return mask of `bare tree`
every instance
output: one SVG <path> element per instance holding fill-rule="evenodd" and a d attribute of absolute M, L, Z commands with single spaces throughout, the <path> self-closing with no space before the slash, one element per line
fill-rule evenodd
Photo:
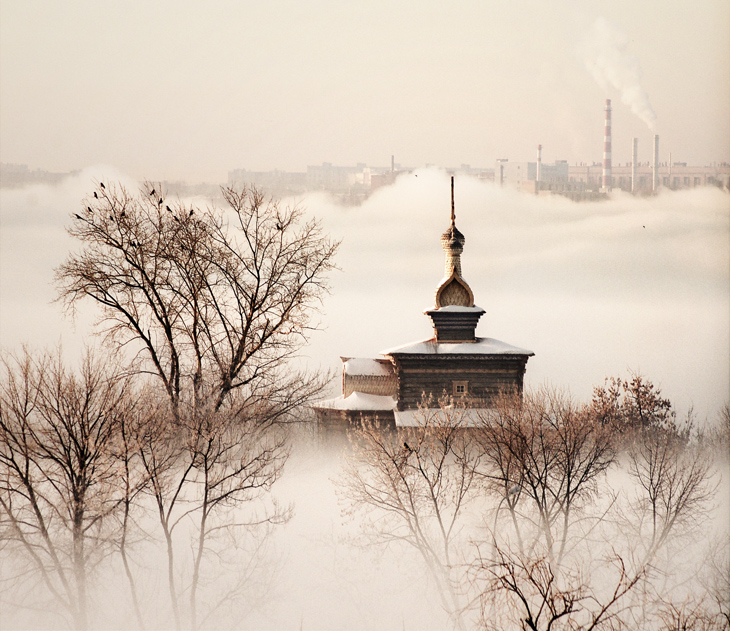
<path fill-rule="evenodd" d="M 267 512 L 244 519 L 239 512 L 232 514 L 230 509 L 264 498 L 279 476 L 288 453 L 285 434 L 274 426 L 263 422 L 279 416 L 281 403 L 272 391 L 271 401 L 257 401 L 256 409 L 247 409 L 246 405 L 230 410 L 230 404 L 238 401 L 235 395 L 220 409 L 204 415 L 199 411 L 194 424 L 192 419 L 185 419 L 182 425 L 161 422 L 158 415 L 144 433 L 139 453 L 145 469 L 151 481 L 150 488 L 165 538 L 168 560 L 168 584 L 174 616 L 180 621 L 180 590 L 176 581 L 174 535 L 181 526 L 194 524 L 195 535 L 192 550 L 192 567 L 188 585 L 190 624 L 194 629 L 198 623 L 198 592 L 205 553 L 210 550 L 216 535 L 224 531 L 286 521 L 292 510 L 272 503 Z M 160 428 L 167 429 L 162 435 Z"/>
<path fill-rule="evenodd" d="M 699 446 L 685 443 L 675 432 L 649 429 L 639 434 L 629 449 L 629 474 L 636 481 L 638 492 L 632 503 L 632 520 L 644 546 L 644 553 L 647 561 L 652 560 L 659 548 L 666 544 L 670 537 L 694 531 L 707 516 L 707 511 L 717 487 L 711 480 L 713 462 Z"/>
<path fill-rule="evenodd" d="M 418 552 L 437 588 L 444 610 L 448 613 L 455 628 L 464 629 L 463 613 L 466 605 L 460 573 L 464 567 L 460 555 L 461 545 L 467 543 L 462 532 L 468 505 L 477 495 L 476 473 L 480 455 L 473 442 L 472 434 L 465 429 L 468 422 L 468 410 L 448 400 L 441 400 L 437 408 L 431 409 L 427 400 L 416 415 L 417 426 L 384 431 L 378 424 L 366 422 L 352 433 L 354 448 L 342 482 L 344 497 L 353 511 L 360 509 L 366 519 L 362 522 L 369 535 L 386 544 L 406 544 Z"/>
<path fill-rule="evenodd" d="M 337 245 L 324 236 L 317 221 L 305 221 L 301 208 L 284 208 L 252 189 L 222 191 L 229 210 L 200 209 L 167 199 L 151 184 L 135 196 L 117 184 L 100 184 L 92 197 L 84 200 L 85 212 L 75 215 L 69 232 L 84 245 L 80 253 L 73 255 L 56 271 L 61 297 L 71 311 L 81 299 L 90 298 L 101 307 L 103 329 L 113 345 L 135 349 L 138 369 L 156 376 L 167 401 L 143 433 L 139 452 L 150 481 L 168 551 L 168 584 L 177 628 L 181 625 L 179 591 L 175 583 L 173 534 L 181 520 L 197 519 L 196 550 L 190 585 L 190 616 L 192 628 L 197 627 L 197 587 L 207 539 L 215 525 L 215 515 L 230 517 L 225 508 L 242 503 L 271 487 L 286 459 L 286 447 L 276 425 L 293 417 L 297 409 L 321 391 L 327 380 L 317 375 L 292 371 L 288 363 L 303 345 L 314 325 L 311 317 L 328 289 L 327 274 L 332 268 Z M 276 510 L 262 519 L 278 521 L 288 513 Z"/>
<path fill-rule="evenodd" d="M 662 396 L 660 391 L 654 384 L 638 373 L 634 373 L 629 380 L 614 377 L 607 378 L 603 386 L 594 388 L 594 393 L 590 408 L 591 416 L 600 422 L 613 428 L 616 432 L 629 433 L 633 430 L 643 428 L 666 429 L 677 428 L 675 412 L 670 401 Z M 689 428 L 684 428 L 685 434 Z"/>
<path fill-rule="evenodd" d="M 704 575 L 701 580 L 706 593 L 705 601 L 707 605 L 708 615 L 715 621 L 717 628 L 726 630 L 730 629 L 730 533 L 726 531 L 718 542 L 710 547 L 704 566 Z"/>
<path fill-rule="evenodd" d="M 18 357 L 6 356 L 2 359 L 2 379 L 0 383 L 0 516 L 15 551 L 21 554 L 32 571 L 30 578 L 38 577 L 58 605 L 71 617 L 76 628 L 85 629 L 88 625 L 89 577 L 103 558 L 110 553 L 115 528 L 110 518 L 123 502 L 123 494 L 118 484 L 120 465 L 115 450 L 130 388 L 128 379 L 88 352 L 85 357 L 79 374 L 73 374 L 63 364 L 59 353 L 35 358 L 27 352 Z"/>
<path fill-rule="evenodd" d="M 494 631 L 515 628 L 534 631 L 548 631 L 556 628 L 574 631 L 591 631 L 599 629 L 615 629 L 619 624 L 618 615 L 624 608 L 624 601 L 643 576 L 643 572 L 632 572 L 618 554 L 608 554 L 586 570 L 576 566 L 558 568 L 546 553 L 525 554 L 501 545 L 491 560 L 481 557 L 474 567 L 485 583 L 481 591 L 482 627 Z M 588 574 L 595 573 L 599 574 L 603 589 L 598 590 Z"/>
<path fill-rule="evenodd" d="M 474 574 L 481 584 L 483 622 L 488 627 L 505 628 L 511 619 L 515 627 L 538 629 L 636 628 L 654 619 L 669 597 L 668 565 L 659 563 L 658 554 L 681 535 L 698 532 L 716 488 L 712 481 L 712 462 L 690 438 L 689 425 L 679 426 L 671 405 L 650 382 L 636 377 L 631 383 L 612 381 L 611 392 L 596 396 L 590 406 L 578 406 L 548 390 L 505 399 L 489 414 L 483 414 L 483 431 L 477 435 L 484 448 L 482 472 L 499 501 L 495 510 L 490 543 L 481 545 L 492 553 L 481 555 Z M 613 466 L 633 482 L 634 493 L 611 493 L 606 474 Z M 497 528 L 502 506 L 509 517 L 504 526 Z M 496 616 L 500 603 L 504 606 L 498 626 Z M 507 612 L 521 611 L 519 619 Z"/>
<path fill-rule="evenodd" d="M 483 448 L 483 466 L 479 472 L 488 482 L 488 487 L 499 500 L 494 520 L 496 526 L 503 503 L 509 513 L 511 525 L 520 551 L 524 554 L 541 544 L 553 563 L 559 566 L 570 547 L 572 529 L 581 515 L 580 511 L 594 499 L 598 490 L 598 482 L 615 460 L 610 433 L 567 396 L 553 390 L 544 389 L 523 395 L 504 395 L 493 410 L 482 411 L 480 430 L 476 435 Z M 585 536 L 582 530 L 576 537 Z"/>
<path fill-rule="evenodd" d="M 725 619 L 710 612 L 705 599 L 698 601 L 689 599 L 681 603 L 666 603 L 662 606 L 660 614 L 660 631 L 724 631 L 730 627 Z"/>
<path fill-rule="evenodd" d="M 230 210 L 226 213 L 213 209 L 202 210 L 166 200 L 152 186 L 134 196 L 118 185 L 106 185 L 84 202 L 88 210 L 82 215 L 75 214 L 69 233 L 85 246 L 79 255 L 72 255 L 56 272 L 62 299 L 72 309 L 82 298 L 90 298 L 102 307 L 102 316 L 109 339 L 121 345 L 134 341 L 140 346 L 145 368 L 160 377 L 176 417 L 186 392 L 190 392 L 190 406 L 219 410 L 230 391 L 246 389 L 269 377 L 301 348 L 312 325 L 310 317 L 329 287 L 326 280 L 337 245 L 324 237 L 316 221 L 303 222 L 303 212 L 298 208 L 283 208 L 255 190 L 222 190 Z M 303 375 L 280 382 L 281 389 L 302 383 Z"/>
<path fill-rule="evenodd" d="M 132 604 L 139 628 L 144 629 L 145 625 L 129 551 L 136 539 L 140 537 L 142 530 L 137 523 L 136 514 L 142 512 L 142 496 L 150 490 L 151 477 L 143 465 L 142 452 L 142 440 L 144 429 L 150 426 L 150 419 L 158 417 L 156 412 L 159 402 L 148 387 L 127 398 L 125 414 L 121 416 L 119 426 L 119 437 L 115 444 L 114 453 L 120 464 L 119 483 L 123 490 L 121 510 L 115 515 L 119 521 L 118 534 L 116 542 L 122 561 L 129 588 Z"/>

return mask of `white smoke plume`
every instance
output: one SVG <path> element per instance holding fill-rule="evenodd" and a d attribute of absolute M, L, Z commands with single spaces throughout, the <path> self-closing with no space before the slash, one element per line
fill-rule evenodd
<path fill-rule="evenodd" d="M 599 16 L 595 21 L 584 42 L 584 63 L 598 84 L 607 92 L 611 86 L 621 93 L 621 101 L 654 131 L 657 117 L 650 103 L 647 92 L 641 85 L 641 70 L 638 58 L 628 51 L 629 40 L 627 35 L 616 25 Z"/>

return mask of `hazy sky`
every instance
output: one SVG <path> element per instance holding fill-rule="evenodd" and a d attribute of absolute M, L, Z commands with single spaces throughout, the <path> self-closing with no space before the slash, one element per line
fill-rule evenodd
<path fill-rule="evenodd" d="M 701 0 L 691 3 L 674 0 L 556 0 L 416 2 L 374 0 L 359 3 L 330 0 L 299 1 L 123 2 L 0 0 L 0 160 L 59 172 L 99 164 L 113 165 L 135 178 L 224 181 L 232 168 L 304 170 L 309 163 L 388 165 L 392 153 L 401 164 L 417 166 L 425 164 L 491 166 L 496 157 L 533 160 L 537 143 L 544 144 L 543 160 L 600 161 L 603 143 L 603 110 L 605 98 L 614 99 L 614 163 L 630 161 L 631 138 L 640 137 L 639 160 L 650 160 L 652 131 L 631 108 L 637 98 L 655 114 L 663 158 L 696 164 L 730 160 L 730 4 L 725 0 Z"/>

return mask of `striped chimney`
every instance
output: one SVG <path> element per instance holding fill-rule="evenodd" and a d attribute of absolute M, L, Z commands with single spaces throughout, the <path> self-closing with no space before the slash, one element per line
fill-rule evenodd
<path fill-rule="evenodd" d="M 541 162 L 542 150 L 542 146 L 540 143 L 537 148 L 537 153 L 536 176 L 536 181 L 539 182 L 541 181 Z"/>
<path fill-rule="evenodd" d="M 603 161 L 602 188 L 610 191 L 612 177 L 611 154 L 611 99 L 606 99 L 605 116 L 604 146 Z"/>
<path fill-rule="evenodd" d="M 637 174 L 638 143 L 638 138 L 633 138 L 632 157 L 631 184 L 631 190 L 632 194 L 636 194 L 638 189 Z"/>

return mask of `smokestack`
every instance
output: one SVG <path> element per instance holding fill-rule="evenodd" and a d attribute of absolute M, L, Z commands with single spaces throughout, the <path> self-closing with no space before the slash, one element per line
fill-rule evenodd
<path fill-rule="evenodd" d="M 655 195 L 657 193 L 659 185 L 659 175 L 658 171 L 659 163 L 659 135 L 655 135 L 654 138 L 653 168 L 653 178 L 652 191 Z"/>
<path fill-rule="evenodd" d="M 668 173 L 668 175 L 669 187 L 672 188 L 672 154 L 673 153 L 669 152 Z"/>
<path fill-rule="evenodd" d="M 541 162 L 542 146 L 540 143 L 537 148 L 537 156 L 536 177 L 536 181 L 539 182 L 541 181 Z"/>
<path fill-rule="evenodd" d="M 611 162 L 611 99 L 606 99 L 605 116 L 604 146 L 603 161 L 603 167 L 602 188 L 609 191 L 611 188 L 612 171 Z"/>
<path fill-rule="evenodd" d="M 638 141 L 638 138 L 633 138 L 632 157 L 631 184 L 631 190 L 632 194 L 636 194 L 638 189 L 637 174 Z"/>

